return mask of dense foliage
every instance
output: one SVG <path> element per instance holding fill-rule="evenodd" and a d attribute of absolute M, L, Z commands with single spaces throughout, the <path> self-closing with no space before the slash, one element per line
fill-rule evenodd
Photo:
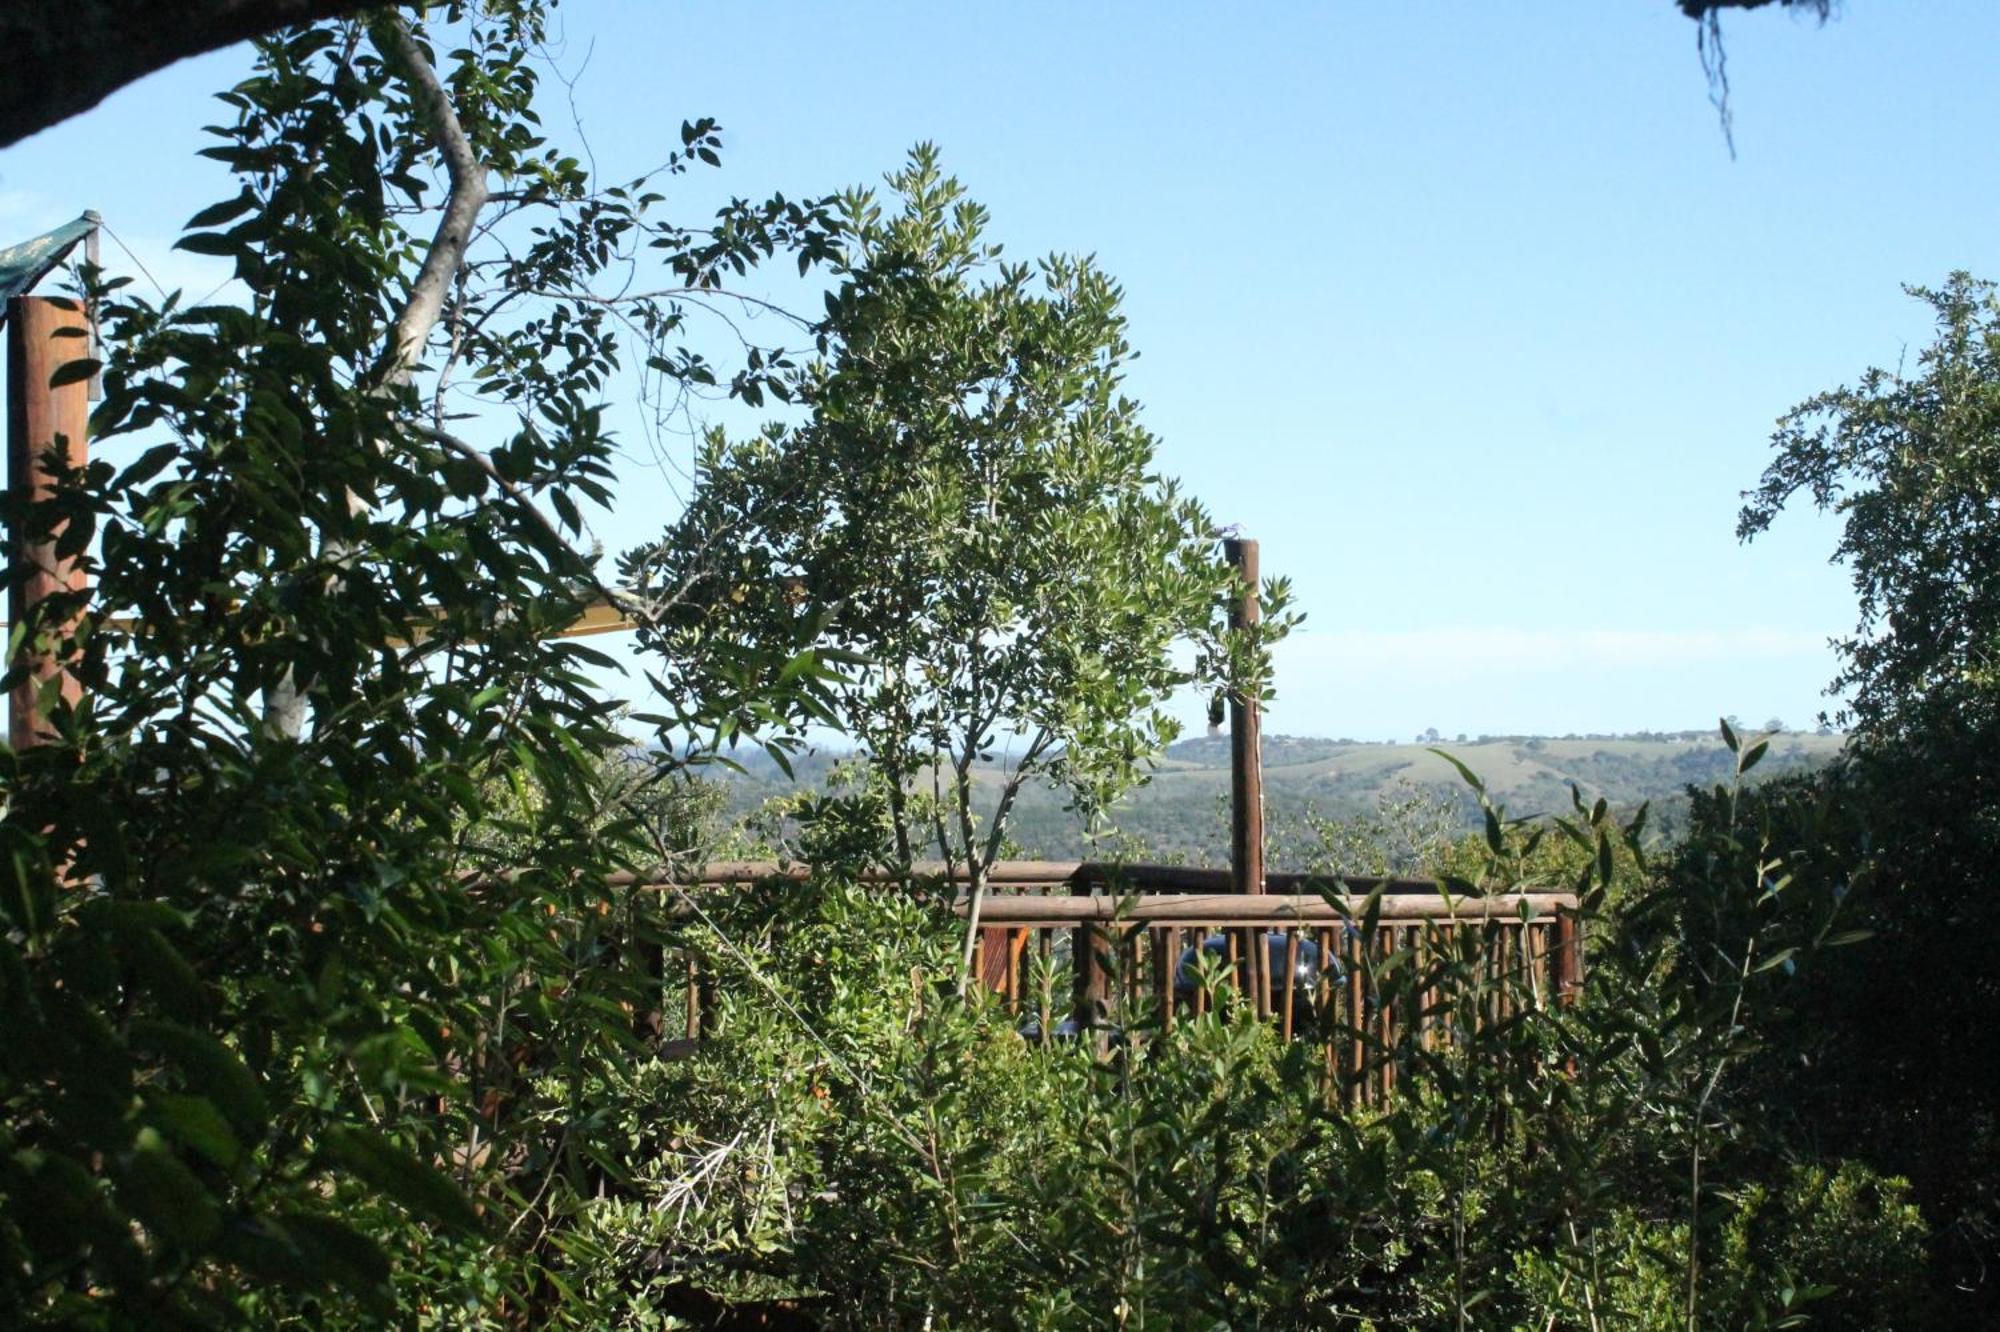
<path fill-rule="evenodd" d="M 1853 1163 L 1790 1163 L 1732 1086 L 1761 1014 L 1777 1009 L 1800 967 L 1837 942 L 1838 904 L 1786 874 L 1794 852 L 1750 806 L 1712 829 L 1701 872 L 1650 878 L 1635 827 L 1618 828 L 1600 805 L 1552 825 L 1517 825 L 1495 808 L 1492 838 L 1450 847 L 1445 862 L 1494 886 L 1582 886 L 1601 931 L 1587 992 L 1573 1008 L 1532 1003 L 1524 977 L 1488 971 L 1475 932 L 1395 956 L 1372 981 L 1388 1004 L 1427 994 L 1431 1034 L 1401 1030 L 1378 1057 L 1395 1065 L 1403 1093 L 1381 1113 L 1354 1113 L 1331 1091 L 1317 1041 L 1281 1042 L 1225 990 L 1205 1014 L 1182 1013 L 1170 1032 L 1145 1005 L 1118 1014 L 1135 1043 L 1106 1048 L 1021 1035 L 996 999 L 959 1003 L 950 985 L 957 920 L 940 905 L 860 888 L 831 860 L 807 884 L 770 885 L 714 906 L 684 942 L 723 974 L 715 1026 L 698 1057 L 636 1065 L 592 1093 L 637 1134 L 650 1169 L 635 1194 L 593 1207 L 588 1224 L 602 1251 L 582 1285 L 616 1293 L 605 1321 L 629 1327 L 689 1284 L 827 1326 L 1177 1327 L 1638 1326 L 1921 1326 L 1920 1221 L 1902 1186 Z M 1525 1015 L 1508 1024 L 1476 1019 L 1505 997 Z M 1376 925 L 1364 909 L 1355 926 L 1371 944 Z"/>
<path fill-rule="evenodd" d="M 51 598 L 19 633 L 72 660 L 83 703 L 47 691 L 48 743 L 4 755 L 6 888 L 0 895 L 0 991 L 11 1025 L 0 1059 L 0 1323 L 137 1326 L 390 1311 L 392 1252 L 407 1280 L 483 1309 L 522 1308 L 552 1215 L 588 1167 L 577 1078 L 633 1041 L 631 970 L 602 965 L 614 906 L 605 875 L 650 851 L 644 821 L 599 798 L 605 759 L 627 743 L 587 673 L 603 659 L 551 634 L 595 595 L 591 564 L 570 545 L 581 505 L 606 498 L 612 447 L 591 394 L 634 354 L 688 380 L 712 373 L 659 351 L 686 308 L 673 295 L 607 307 L 591 283 L 645 258 L 696 301 L 714 274 L 785 246 L 812 256 L 821 215 L 785 201 L 735 206 L 703 232 L 649 222 L 646 187 L 599 190 L 535 128 L 537 7 L 506 5 L 449 19 L 436 49 L 399 19 L 305 31 L 262 47 L 256 74 L 221 98 L 229 113 L 208 152 L 234 175 L 230 197 L 194 217 L 182 246 L 232 261 L 243 300 L 190 308 L 110 282 L 92 287 L 108 356 L 91 467 L 65 476 L 54 500 L 7 516 L 80 552 L 94 583 L 86 595 Z M 686 125 L 665 175 L 715 155 L 712 125 Z M 455 209 L 492 179 L 500 200 L 476 232 Z M 477 1256 L 504 1235 L 522 1261 L 499 1267 Z"/>
<path fill-rule="evenodd" d="M 1852 570 L 1862 618 L 1843 645 L 1840 686 L 1852 701 L 1853 754 L 1826 775 L 1775 795 L 1787 818 L 1826 806 L 1820 859 L 1857 890 L 1862 923 L 1875 934 L 1864 952 L 1818 974 L 1799 1003 L 1797 1020 L 1762 1063 L 1774 1111 L 1794 1121 L 1801 1138 L 1907 1176 L 1938 1233 L 1940 1277 L 1960 1326 L 1984 1324 L 2000 1242 L 2000 991 L 1990 959 L 2000 920 L 1988 883 L 2000 846 L 2000 685 L 1991 664 L 2000 633 L 2000 521 L 1994 501 L 2000 408 L 2000 307 L 1991 284 L 1960 273 L 1937 290 L 1912 289 L 1935 313 L 1936 336 L 1907 371 L 1869 370 L 1857 384 L 1815 396 L 1779 421 L 1772 463 L 1743 510 L 1739 531 L 1753 537 L 1800 495 L 1843 521 L 1836 557 Z"/>
<path fill-rule="evenodd" d="M 1192 672 L 1225 690 L 1264 691 L 1262 639 L 1215 628 L 1230 586 L 1203 513 L 1151 470 L 1153 443 L 1117 386 L 1125 349 L 1114 284 L 1084 262 L 1000 265 L 974 208 L 923 150 L 894 182 L 898 202 L 734 202 L 702 229 L 658 221 L 649 185 L 603 188 L 546 138 L 535 112 L 542 5 L 501 2 L 308 30 L 264 45 L 210 151 L 235 180 L 182 243 L 232 262 L 243 300 L 187 309 L 85 272 L 107 349 L 96 461 L 8 519 L 85 560 L 91 591 L 49 600 L 15 634 L 71 663 L 82 701 L 46 690 L 47 742 L 1 755 L 0 1321 L 10 1326 L 509 1327 L 1926 1327 L 1977 1316 L 1949 1284 L 1992 1248 L 1993 1114 L 1975 1071 L 1996 1026 L 1978 957 L 1990 836 L 1987 412 L 2000 321 L 1985 290 L 1961 279 L 1938 298 L 1944 335 L 1913 382 L 1878 376 L 1789 420 L 1753 528 L 1798 489 L 1854 498 L 1848 544 L 1871 615 L 1851 649 L 1863 743 L 1832 775 L 1746 785 L 1772 747 L 1722 728 L 1730 769 L 1663 855 L 1634 815 L 1576 795 L 1561 818 L 1515 819 L 1466 767 L 1472 838 L 1419 798 L 1370 823 L 1310 822 L 1291 851 L 1328 876 L 1377 869 L 1436 874 L 1461 901 L 1531 886 L 1573 891 L 1591 965 L 1573 995 L 1539 992 L 1532 968 L 1497 967 L 1473 927 L 1381 949 L 1379 899 L 1349 909 L 1370 1003 L 1422 1015 L 1389 1031 L 1326 1003 L 1286 1042 L 1211 974 L 1201 1011 L 1130 1001 L 1087 1040 L 1059 1038 L 1064 952 L 1036 963 L 1035 1020 L 965 982 L 967 923 L 938 887 L 906 873 L 924 836 L 974 867 L 999 853 L 1004 812 L 977 830 L 959 780 L 1010 734 L 1087 808 L 1103 808 L 1166 737 L 1160 698 Z M 609 585 L 577 543 L 616 479 L 602 401 L 640 375 L 647 399 L 714 390 L 795 413 L 753 441 L 713 440 L 688 519 Z M 696 896 L 647 879 L 747 845 L 686 766 L 736 739 L 785 748 L 808 724 L 847 726 L 868 759 L 833 797 L 795 799 L 778 830 L 803 877 Z M 681 348 L 686 321 L 750 265 L 776 256 L 831 270 L 812 358 L 761 347 L 722 367 Z M 608 663 L 556 633 L 599 599 L 633 617 L 652 660 L 660 744 L 636 754 L 589 672 Z M 1398 1093 L 1375 1108 L 1349 1104 L 1323 1056 L 1324 1040 L 1360 1041 Z M 714 125 L 686 122 L 662 178 L 716 158 Z M 1946 967 L 1954 1004 L 1921 1001 Z"/>

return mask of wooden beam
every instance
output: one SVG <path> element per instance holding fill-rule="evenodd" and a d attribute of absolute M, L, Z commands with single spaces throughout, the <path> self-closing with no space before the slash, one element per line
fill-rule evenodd
<path fill-rule="evenodd" d="M 1125 897 L 997 895 L 986 899 L 981 916 L 998 925 L 1054 927 L 1117 921 L 1158 925 L 1269 926 L 1358 922 L 1367 906 L 1361 897 L 1343 899 L 1344 912 L 1318 894 L 1220 894 L 1138 894 Z M 1401 922 L 1450 921 L 1465 923 L 1517 921 L 1524 904 L 1541 920 L 1576 908 L 1576 897 L 1567 893 L 1514 893 L 1447 899 L 1436 892 L 1384 895 L 1380 900 L 1380 920 Z"/>
<path fill-rule="evenodd" d="M 680 880 L 673 881 L 656 874 L 615 873 L 607 879 L 612 886 L 698 886 L 744 883 L 773 878 L 803 880 L 809 873 L 807 866 L 766 861 L 718 861 L 709 863 Z M 1084 865 L 1073 861 L 997 861 L 988 874 L 988 884 L 997 887 L 1065 887 Z M 922 861 L 913 866 L 913 877 L 919 880 L 944 880 L 947 876 L 946 866 L 941 861 Z M 885 870 L 865 870 L 856 876 L 860 882 L 874 884 L 901 882 L 901 876 Z M 964 880 L 962 869 L 954 878 Z"/>
<path fill-rule="evenodd" d="M 989 885 L 1005 888 L 1070 888 L 1112 896 L 1134 892 L 1220 894 L 1232 892 L 1233 874 L 1230 869 L 1103 862 L 1017 860 L 996 862 L 988 874 Z M 620 872 L 609 877 L 614 886 L 684 887 L 741 883 L 777 877 L 801 880 L 809 873 L 805 866 L 767 861 L 720 861 L 710 863 L 675 881 L 657 873 Z M 1267 871 L 1266 888 L 1275 893 L 1314 895 L 1320 888 L 1334 889 L 1358 899 L 1381 888 L 1386 894 L 1438 896 L 1439 886 L 1432 880 Z M 916 879 L 944 881 L 948 876 L 942 861 L 923 861 L 913 867 Z M 881 869 L 860 872 L 858 881 L 875 884 L 900 882 L 900 876 Z M 963 870 L 950 878 L 963 882 Z"/>
<path fill-rule="evenodd" d="M 593 601 L 579 618 L 560 632 L 559 637 L 570 638 L 631 631 L 637 627 L 634 621 L 600 597 Z"/>
<path fill-rule="evenodd" d="M 1083 862 L 1074 867 L 1074 881 L 1108 892 L 1139 891 L 1201 893 L 1224 893 L 1233 891 L 1236 880 L 1232 869 L 1098 862 Z M 1339 889 L 1351 895 L 1363 896 L 1380 888 L 1389 893 L 1437 894 L 1438 884 L 1433 880 L 1275 871 L 1266 871 L 1263 882 L 1267 891 L 1293 894 L 1310 893 L 1321 887 Z"/>

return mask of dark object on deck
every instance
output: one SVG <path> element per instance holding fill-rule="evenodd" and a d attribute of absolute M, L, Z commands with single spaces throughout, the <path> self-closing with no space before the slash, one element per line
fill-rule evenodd
<path fill-rule="evenodd" d="M 1290 942 L 1292 935 L 1272 929 L 1264 934 L 1266 970 L 1274 1010 L 1282 1005 L 1283 981 L 1289 957 L 1293 985 L 1299 995 L 1309 997 L 1317 988 L 1323 974 L 1336 985 L 1345 981 L 1346 973 L 1337 953 L 1329 956 L 1322 965 L 1320 947 L 1310 939 L 1300 939 L 1294 949 Z M 1198 947 L 1191 945 L 1182 951 L 1175 970 L 1174 989 L 1177 998 L 1191 998 L 1201 984 L 1201 958 L 1212 959 L 1211 965 L 1227 967 L 1230 953 L 1228 936 L 1212 932 Z M 1358 937 L 1352 925 L 1345 930 L 1348 938 Z"/>
<path fill-rule="evenodd" d="M 1127 1044 L 1124 1029 L 1117 1024 L 1101 1020 L 1093 1024 L 1085 1024 L 1072 1014 L 1055 1023 L 1049 1033 L 1049 1040 L 1059 1043 L 1073 1042 L 1081 1038 L 1088 1032 L 1095 1035 L 1102 1045 L 1108 1048 L 1121 1048 Z M 1039 1042 L 1043 1037 L 1040 1016 L 1031 1012 L 1016 1028 L 1017 1034 L 1030 1043 Z"/>

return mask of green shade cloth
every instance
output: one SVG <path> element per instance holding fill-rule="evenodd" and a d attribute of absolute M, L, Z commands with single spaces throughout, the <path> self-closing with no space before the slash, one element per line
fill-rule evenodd
<path fill-rule="evenodd" d="M 38 237 L 0 250 L 0 321 L 6 316 L 4 302 L 28 292 L 65 258 L 72 248 L 89 237 L 99 227 L 100 219 L 95 212 L 86 212 L 79 218 Z"/>

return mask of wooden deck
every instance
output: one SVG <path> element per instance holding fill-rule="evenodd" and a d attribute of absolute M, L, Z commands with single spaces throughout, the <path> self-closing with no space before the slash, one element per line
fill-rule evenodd
<path fill-rule="evenodd" d="M 1434 881 L 1269 874 L 1265 894 L 1232 893 L 1230 871 L 1088 862 L 1017 861 L 995 865 L 982 907 L 974 970 L 1032 1042 L 1076 1039 L 1123 1043 L 1229 1006 L 1274 1024 L 1284 1040 L 1312 1040 L 1322 1047 L 1328 1093 L 1351 1105 L 1379 1104 L 1393 1093 L 1398 1045 L 1436 1049 L 1472 1031 L 1572 1001 L 1583 979 L 1583 958 L 1574 895 L 1558 892 L 1450 896 Z M 713 888 L 776 877 L 802 877 L 803 871 L 766 863 L 718 863 L 667 888 Z M 687 1037 L 699 1036 L 709 984 L 692 960 L 686 970 Z M 916 867 L 934 887 L 956 879 L 939 864 Z M 863 876 L 889 887 L 902 875 Z"/>

